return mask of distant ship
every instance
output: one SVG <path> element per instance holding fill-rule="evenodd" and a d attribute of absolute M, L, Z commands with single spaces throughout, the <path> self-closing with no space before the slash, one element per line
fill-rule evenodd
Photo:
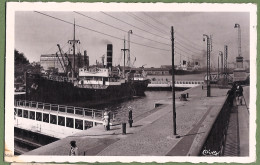
<path fill-rule="evenodd" d="M 200 67 L 199 65 L 194 65 L 194 64 L 192 65 L 188 63 L 188 64 L 185 63 L 184 65 L 180 65 L 175 68 L 175 75 L 179 75 L 194 74 L 198 74 L 203 73 L 203 72 Z"/>

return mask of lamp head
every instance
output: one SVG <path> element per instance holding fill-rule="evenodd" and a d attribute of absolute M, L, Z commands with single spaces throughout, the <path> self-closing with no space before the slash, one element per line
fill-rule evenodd
<path fill-rule="evenodd" d="M 204 34 L 203 35 L 203 41 L 205 41 L 205 37 L 209 38 L 208 37 L 208 35 Z"/>
<path fill-rule="evenodd" d="M 234 27 L 235 28 L 239 28 L 240 26 L 237 22 Z"/>

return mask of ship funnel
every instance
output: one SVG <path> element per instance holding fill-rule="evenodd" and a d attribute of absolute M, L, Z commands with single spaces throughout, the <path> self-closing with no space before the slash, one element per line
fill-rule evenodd
<path fill-rule="evenodd" d="M 107 64 L 106 68 L 111 68 L 112 70 L 112 59 L 113 49 L 113 45 L 111 44 L 107 44 Z"/>
<path fill-rule="evenodd" d="M 87 51 L 85 49 L 84 54 L 84 68 L 85 66 L 88 70 L 89 66 L 89 56 L 87 56 Z"/>

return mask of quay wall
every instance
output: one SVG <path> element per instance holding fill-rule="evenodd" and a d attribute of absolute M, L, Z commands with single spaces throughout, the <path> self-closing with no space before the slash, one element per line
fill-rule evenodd
<path fill-rule="evenodd" d="M 232 94 L 230 94 L 226 96 L 225 100 L 221 106 L 220 106 L 215 110 L 210 112 L 208 116 L 205 119 L 202 125 L 204 125 L 197 131 L 200 132 L 204 132 L 204 134 L 198 134 L 195 138 L 189 152 L 188 152 L 187 156 L 208 156 L 211 154 L 217 154 L 214 156 L 223 156 L 228 126 L 231 110 L 233 106 L 234 97 L 236 97 Z"/>

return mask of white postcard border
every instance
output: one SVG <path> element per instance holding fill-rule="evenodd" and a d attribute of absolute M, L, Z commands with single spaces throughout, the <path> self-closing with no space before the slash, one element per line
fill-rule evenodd
<path fill-rule="evenodd" d="M 256 75 L 256 35 L 257 37 L 256 28 L 256 15 L 257 7 L 253 4 L 212 4 L 204 3 L 200 4 L 188 3 L 183 4 L 171 3 L 94 3 L 73 3 L 67 2 L 63 3 L 47 2 L 49 3 L 33 2 L 34 3 L 26 2 L 21 3 L 17 2 L 7 2 L 6 21 L 6 71 L 5 92 L 6 90 L 5 99 L 5 161 L 12 162 L 92 162 L 114 162 L 118 161 L 123 162 L 157 162 L 161 163 L 166 162 L 194 162 L 192 163 L 206 162 L 210 163 L 217 162 L 224 162 L 228 163 L 233 162 L 246 163 L 256 161 L 256 138 L 255 140 L 256 132 Z M 15 11 L 36 11 L 41 11 L 116 11 L 143 11 L 178 12 L 250 12 L 250 74 L 251 72 L 250 81 L 250 140 L 250 157 L 188 157 L 150 156 L 147 158 L 144 156 L 122 156 L 118 157 L 114 156 L 80 156 L 76 157 L 62 156 L 13 156 L 14 148 L 14 133 L 13 129 L 14 125 L 14 113 L 13 111 L 14 107 L 13 102 L 14 104 L 14 84 L 13 86 L 14 78 L 14 37 Z"/>

